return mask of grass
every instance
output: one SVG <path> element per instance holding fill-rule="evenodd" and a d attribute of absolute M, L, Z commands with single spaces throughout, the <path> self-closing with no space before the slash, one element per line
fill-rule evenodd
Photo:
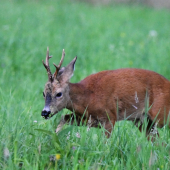
<path fill-rule="evenodd" d="M 42 59 L 45 59 L 46 47 L 49 46 L 51 55 L 53 55 L 52 62 L 58 63 L 61 55 L 63 47 L 66 52 L 64 66 L 77 55 L 76 69 L 70 82 L 77 82 L 89 75 L 96 72 L 103 70 L 131 67 L 142 68 L 155 71 L 170 79 L 170 48 L 169 44 L 170 34 L 169 30 L 170 26 L 169 18 L 170 14 L 169 10 L 155 10 L 150 8 L 138 6 L 126 6 L 122 5 L 118 6 L 113 5 L 107 6 L 94 6 L 84 3 L 65 0 L 59 1 L 27 1 L 14 0 L 6 1 L 2 0 L 0 7 L 0 80 L 0 130 L 1 134 L 0 141 L 0 169 L 36 169 L 103 169 L 131 169 L 169 169 L 170 165 L 170 148 L 169 144 L 170 140 L 170 131 L 165 127 L 159 130 L 161 136 L 157 140 L 157 144 L 153 144 L 146 140 L 144 133 L 140 133 L 132 123 L 124 121 L 117 123 L 111 137 L 108 140 L 103 134 L 104 129 L 91 129 L 87 132 L 87 127 L 66 126 L 64 130 L 57 137 L 54 133 L 56 127 L 62 114 L 69 113 L 69 110 L 64 110 L 54 117 L 47 121 L 41 118 L 41 111 L 44 107 L 44 103 L 42 93 L 47 77 L 46 72 L 42 64 Z M 50 161 L 50 155 L 55 155 L 60 153 L 61 159 L 54 161 Z M 162 142 L 167 143 L 167 147 L 162 147 Z M 80 138 L 76 137 L 77 131 L 80 135 Z"/>

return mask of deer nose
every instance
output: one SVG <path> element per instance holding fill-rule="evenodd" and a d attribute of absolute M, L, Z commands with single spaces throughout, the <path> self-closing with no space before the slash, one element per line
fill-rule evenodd
<path fill-rule="evenodd" d="M 50 114 L 51 114 L 51 111 L 49 110 L 43 110 L 41 114 L 42 117 L 46 119 L 48 119 Z"/>

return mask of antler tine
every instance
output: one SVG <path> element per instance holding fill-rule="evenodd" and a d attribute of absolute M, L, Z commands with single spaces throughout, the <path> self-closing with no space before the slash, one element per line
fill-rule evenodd
<path fill-rule="evenodd" d="M 48 75 L 49 82 L 50 80 L 52 83 L 53 79 L 52 75 L 49 64 L 49 59 L 53 56 L 49 56 L 49 47 L 47 47 L 46 59 L 46 63 L 43 62 L 45 61 L 42 61 L 45 68 L 46 68 Z"/>
<path fill-rule="evenodd" d="M 58 71 L 59 71 L 62 64 L 65 56 L 65 52 L 63 48 L 62 56 L 60 62 L 58 66 L 57 65 L 53 63 L 53 64 L 56 68 L 56 70 L 54 74 L 54 77 L 56 77 L 58 73 Z"/>
<path fill-rule="evenodd" d="M 62 57 L 58 66 L 60 70 L 60 68 L 63 62 L 65 56 L 65 52 L 63 48 Z"/>
<path fill-rule="evenodd" d="M 49 56 L 49 47 L 47 47 L 46 60 L 46 64 L 49 68 L 49 59 L 53 57 L 51 56 Z"/>

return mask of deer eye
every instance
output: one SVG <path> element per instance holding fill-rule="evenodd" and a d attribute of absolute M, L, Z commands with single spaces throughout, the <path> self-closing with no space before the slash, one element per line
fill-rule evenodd
<path fill-rule="evenodd" d="M 45 93 L 43 91 L 43 97 L 45 97 Z"/>
<path fill-rule="evenodd" d="M 60 98 L 62 95 L 62 93 L 60 92 L 56 94 L 56 98 Z"/>

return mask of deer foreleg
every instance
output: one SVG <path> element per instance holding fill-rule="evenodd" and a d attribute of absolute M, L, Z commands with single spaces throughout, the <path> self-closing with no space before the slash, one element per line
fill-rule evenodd
<path fill-rule="evenodd" d="M 76 120 L 75 117 L 73 113 L 70 114 L 64 115 L 63 115 L 58 126 L 57 127 L 57 128 L 55 132 L 58 133 L 62 128 L 65 124 L 69 124 L 69 122 L 72 126 L 74 122 L 75 122 L 75 120 L 78 126 L 80 125 L 80 121 L 81 121 L 80 117 L 76 117 Z"/>

